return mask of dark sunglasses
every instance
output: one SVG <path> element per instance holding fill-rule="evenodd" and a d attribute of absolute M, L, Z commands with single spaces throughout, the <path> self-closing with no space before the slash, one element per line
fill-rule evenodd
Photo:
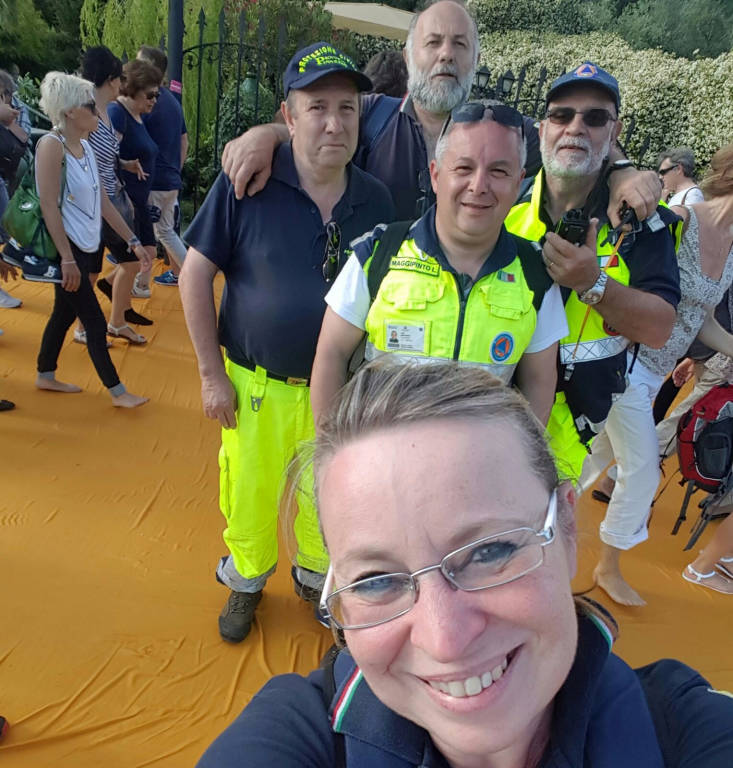
<path fill-rule="evenodd" d="M 577 114 L 581 115 L 584 124 L 589 127 L 604 127 L 609 121 L 614 122 L 617 120 L 609 111 L 603 108 L 594 108 L 583 111 L 577 110 L 571 107 L 554 107 L 547 112 L 547 119 L 552 123 L 558 125 L 567 125 L 571 123 Z"/>
<path fill-rule="evenodd" d="M 157 91 L 153 91 L 147 92 L 145 94 L 146 99 L 151 100 L 157 100 L 159 97 L 159 91 L 155 90 Z"/>
<path fill-rule="evenodd" d="M 92 100 L 88 102 L 81 105 L 84 108 L 88 110 L 93 114 L 96 114 L 96 104 L 94 100 Z"/>
<path fill-rule="evenodd" d="M 330 283 L 335 279 L 338 270 L 340 253 L 341 239 L 341 234 L 340 229 L 334 221 L 330 221 L 326 226 L 326 244 L 322 266 L 322 272 L 325 282 Z"/>
<path fill-rule="evenodd" d="M 663 169 L 660 168 L 657 173 L 661 177 L 665 176 L 667 173 L 678 167 L 678 164 L 675 164 Z"/>
<path fill-rule="evenodd" d="M 470 123 L 488 120 L 495 122 L 506 127 L 519 128 L 523 139 L 525 138 L 524 121 L 521 113 L 512 107 L 500 104 L 490 105 L 480 101 L 474 101 L 465 103 L 454 108 L 444 125 L 438 141 L 444 136 L 452 123 Z"/>

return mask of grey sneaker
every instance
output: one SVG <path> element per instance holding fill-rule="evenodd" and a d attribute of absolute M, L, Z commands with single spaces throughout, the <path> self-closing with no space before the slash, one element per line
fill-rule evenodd
<path fill-rule="evenodd" d="M 228 600 L 219 616 L 219 629 L 221 637 L 228 642 L 237 643 L 243 641 L 249 633 L 254 617 L 255 610 L 262 597 L 262 590 L 254 593 L 248 593 L 231 591 Z"/>

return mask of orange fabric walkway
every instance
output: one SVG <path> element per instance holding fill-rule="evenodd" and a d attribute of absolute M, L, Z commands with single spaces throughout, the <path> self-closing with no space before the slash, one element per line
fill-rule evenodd
<path fill-rule="evenodd" d="M 230 722 L 271 674 L 312 669 L 331 642 L 329 633 L 314 623 L 310 609 L 293 594 L 286 557 L 269 583 L 250 637 L 238 646 L 220 641 L 216 619 L 227 593 L 212 577 L 217 558 L 225 552 L 217 503 L 217 426 L 202 416 L 196 366 L 176 288 L 155 287 L 152 299 L 134 305 L 155 320 L 155 326 L 139 329 L 151 339 L 147 347 L 135 349 L 116 339 L 111 354 L 128 389 L 151 397 L 151 402 L 133 412 L 114 409 L 94 372 L 85 348 L 69 340 L 60 358 L 59 378 L 82 385 L 82 394 L 64 395 L 34 390 L 35 357 L 52 298 L 50 286 L 20 282 L 10 290 L 24 301 L 22 309 L 0 310 L 0 396 L 17 402 L 16 411 L 0 414 L 0 712 L 11 724 L 0 750 L 2 768 L 75 767 L 135 768 L 192 766 L 211 740 Z M 692 557 L 682 551 L 690 524 L 676 538 L 669 535 L 681 498 L 679 486 L 672 484 L 658 505 L 651 527 L 651 540 L 632 551 L 624 560 L 628 577 L 650 603 L 643 609 L 612 608 L 623 631 L 616 650 L 635 666 L 663 657 L 676 657 L 700 669 L 718 687 L 733 690 L 733 668 L 729 639 L 733 632 L 733 599 L 684 582 L 679 574 Z M 588 497 L 580 503 L 580 565 L 576 588 L 588 587 L 597 549 L 597 526 L 605 508 Z M 612 606 L 596 591 L 593 596 Z"/>

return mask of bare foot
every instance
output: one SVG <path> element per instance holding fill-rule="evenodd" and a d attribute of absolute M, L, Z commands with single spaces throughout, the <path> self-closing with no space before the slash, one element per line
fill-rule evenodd
<path fill-rule="evenodd" d="M 117 407 L 128 408 L 134 408 L 142 405 L 147 402 L 148 402 L 149 398 L 138 396 L 128 392 L 126 392 L 118 396 L 112 396 L 113 405 Z"/>
<path fill-rule="evenodd" d="M 597 585 L 606 592 L 611 599 L 620 604 L 630 606 L 642 606 L 647 604 L 642 597 L 626 582 L 620 572 L 602 572 L 599 564 L 594 571 L 594 580 Z"/>
<path fill-rule="evenodd" d="M 54 391 L 68 393 L 77 393 L 83 390 L 79 387 L 72 384 L 61 382 L 55 379 L 50 379 L 37 377 L 36 382 L 36 388 L 43 390 Z"/>

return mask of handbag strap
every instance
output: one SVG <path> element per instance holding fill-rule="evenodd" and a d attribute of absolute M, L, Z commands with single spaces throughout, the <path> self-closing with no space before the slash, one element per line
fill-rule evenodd
<path fill-rule="evenodd" d="M 65 154 L 67 150 L 65 142 L 62 137 L 55 133 L 50 133 L 46 136 L 51 136 L 61 143 L 64 150 L 62 155 L 60 185 L 58 202 L 57 204 L 60 211 L 62 209 L 63 201 L 65 195 L 67 178 L 66 173 L 66 163 Z M 37 190 L 35 179 L 35 158 L 34 162 L 30 164 L 23 179 L 22 184 L 26 183 L 26 179 L 28 179 L 28 185 L 32 186 L 33 191 L 36 192 Z M 45 135 L 41 140 L 45 140 Z"/>

